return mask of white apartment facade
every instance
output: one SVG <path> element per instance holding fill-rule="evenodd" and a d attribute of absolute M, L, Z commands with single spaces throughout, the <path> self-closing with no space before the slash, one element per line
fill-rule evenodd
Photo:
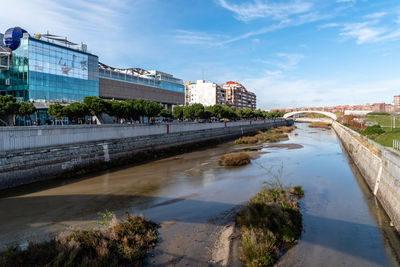
<path fill-rule="evenodd" d="M 197 103 L 203 104 L 201 105 L 206 106 L 211 106 L 217 104 L 226 105 L 226 91 L 222 87 L 215 83 L 211 82 L 206 82 L 203 80 L 197 80 L 197 83 L 185 83 L 185 105 L 189 105 Z"/>

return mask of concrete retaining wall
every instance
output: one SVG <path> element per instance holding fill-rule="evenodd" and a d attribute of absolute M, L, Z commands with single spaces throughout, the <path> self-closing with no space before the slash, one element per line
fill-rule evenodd
<path fill-rule="evenodd" d="M 142 124 L 129 124 L 121 125 L 117 124 L 107 125 L 93 125 L 47 126 L 11 127 L 0 127 L 0 151 L 5 151 L 36 148 L 49 146 L 53 146 L 114 139 L 127 138 L 131 138 L 143 136 L 158 135 L 169 133 L 176 133 L 232 127 L 250 125 L 264 124 L 267 122 L 272 122 L 272 120 L 259 120 L 257 121 L 241 121 L 222 123 L 224 122 L 210 123 L 183 123 L 161 124 L 150 125 Z M 285 121 L 284 119 L 277 119 L 276 122 Z"/>
<path fill-rule="evenodd" d="M 344 146 L 360 171 L 371 190 L 380 202 L 398 231 L 400 231 L 400 152 L 393 149 L 381 146 L 356 132 L 334 121 L 333 127 Z"/>
<path fill-rule="evenodd" d="M 1 134 L 10 138 L 11 143 L 2 142 L 3 147 L 0 153 L 0 189 L 9 188 L 37 181 L 49 179 L 64 175 L 80 174 L 107 168 L 113 166 L 142 161 L 148 159 L 153 159 L 162 155 L 184 151 L 188 145 L 192 148 L 214 140 L 227 140 L 247 133 L 278 126 L 294 124 L 292 120 L 268 120 L 264 121 L 243 121 L 228 123 L 222 123 L 184 124 L 141 126 L 100 125 L 88 126 L 46 127 L 33 127 L 13 128 L 8 132 L 3 128 Z M 11 146 L 16 149 L 10 150 Z"/>

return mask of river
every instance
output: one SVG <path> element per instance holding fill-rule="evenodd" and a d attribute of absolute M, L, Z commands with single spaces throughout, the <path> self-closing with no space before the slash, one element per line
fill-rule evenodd
<path fill-rule="evenodd" d="M 117 169 L 78 179 L 67 179 L 29 185 L 2 192 L 0 198 L 0 243 L 2 247 L 13 243 L 26 244 L 26 240 L 42 240 L 69 227 L 91 228 L 99 218 L 98 213 L 109 209 L 121 218 L 125 212 L 141 214 L 160 224 L 160 241 L 148 259 L 149 266 L 174 265 L 206 266 L 209 262 L 215 240 L 236 207 L 246 201 L 259 190 L 272 174 L 283 172 L 280 179 L 287 185 L 301 185 L 306 193 L 300 204 L 303 215 L 304 230 L 298 244 L 280 259 L 278 266 L 400 266 L 400 241 L 388 218 L 343 150 L 333 130 L 307 128 L 307 124 L 297 124 L 298 128 L 290 134 L 290 139 L 280 143 L 285 144 L 300 144 L 302 148 L 270 147 L 263 148 L 258 158 L 253 160 L 251 164 L 240 168 L 225 168 L 217 166 L 219 156 L 235 149 L 231 142 L 176 156 L 139 165 Z"/>

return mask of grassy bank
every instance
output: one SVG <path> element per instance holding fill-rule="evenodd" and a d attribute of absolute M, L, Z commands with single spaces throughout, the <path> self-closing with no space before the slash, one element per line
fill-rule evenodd
<path fill-rule="evenodd" d="M 293 125 L 294 126 L 283 126 L 275 128 L 270 129 L 266 131 L 260 131 L 256 134 L 252 136 L 245 136 L 235 140 L 234 144 L 254 144 L 267 142 L 271 143 L 280 141 L 280 140 L 288 138 L 287 132 L 288 134 L 296 128 L 297 127 Z"/>
<path fill-rule="evenodd" d="M 297 187 L 284 189 L 280 188 L 264 188 L 250 200 L 248 206 L 243 209 L 237 216 L 236 220 L 237 224 L 240 229 L 241 243 L 241 260 L 245 266 L 272 266 L 281 254 L 286 251 L 296 243 L 302 232 L 302 216 L 299 210 L 298 199 L 302 197 L 304 193 L 301 187 Z"/>
<path fill-rule="evenodd" d="M 10 247 L 8 250 L 0 252 L 0 266 L 141 266 L 145 259 L 148 249 L 156 244 L 157 240 L 157 225 L 148 221 L 141 217 L 133 216 L 127 213 L 125 220 L 118 222 L 114 216 L 107 225 L 106 229 L 77 230 L 67 233 L 60 234 L 57 238 L 41 243 L 30 243 L 26 250 L 21 250 L 17 247 Z"/>

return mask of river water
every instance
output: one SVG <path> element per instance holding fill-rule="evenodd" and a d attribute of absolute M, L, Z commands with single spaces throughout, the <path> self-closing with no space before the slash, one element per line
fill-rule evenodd
<path fill-rule="evenodd" d="M 271 175 L 281 172 L 280 179 L 287 185 L 301 185 L 306 193 L 300 204 L 303 213 L 304 231 L 297 245 L 281 258 L 279 266 L 400 266 L 400 241 L 388 218 L 369 190 L 357 170 L 343 151 L 333 130 L 307 128 L 307 124 L 297 124 L 298 128 L 290 134 L 290 139 L 281 144 L 300 144 L 303 148 L 270 147 L 263 148 L 258 158 L 253 160 L 251 164 L 240 168 L 223 168 L 218 166 L 218 156 L 236 149 L 231 142 L 205 149 L 139 165 L 110 171 L 79 179 L 51 181 L 22 187 L 0 193 L 0 245 L 4 246 L 13 243 L 25 244 L 27 240 L 41 240 L 69 227 L 92 227 L 99 218 L 98 213 L 107 210 L 115 212 L 121 218 L 126 211 L 142 215 L 160 224 L 160 242 L 148 259 L 148 265 L 177 265 L 204 266 L 208 264 L 216 236 L 225 224 L 224 217 L 229 215 L 233 208 L 243 203 L 260 190 L 264 182 L 270 179 Z"/>

